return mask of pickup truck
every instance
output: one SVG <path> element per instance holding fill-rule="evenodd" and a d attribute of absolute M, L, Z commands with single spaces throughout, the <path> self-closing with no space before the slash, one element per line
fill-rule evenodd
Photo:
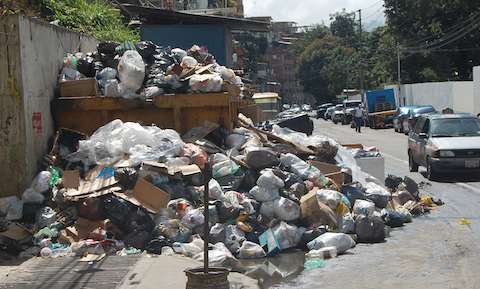
<path fill-rule="evenodd" d="M 383 90 L 379 90 L 366 92 L 366 97 L 367 121 L 370 127 L 370 128 L 374 129 L 387 127 L 389 125 L 393 125 L 393 118 L 397 112 L 397 107 L 395 97 L 395 93 L 393 89 L 385 89 Z"/>

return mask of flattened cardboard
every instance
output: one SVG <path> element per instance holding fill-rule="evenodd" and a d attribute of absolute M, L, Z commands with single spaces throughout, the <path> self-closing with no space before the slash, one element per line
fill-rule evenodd
<path fill-rule="evenodd" d="M 66 232 L 66 236 L 71 238 L 78 242 L 79 240 L 88 239 L 89 236 L 91 232 L 98 228 L 104 228 L 105 224 L 106 221 L 91 221 L 84 218 L 78 218 L 74 225 L 66 228 L 65 230 Z"/>
<path fill-rule="evenodd" d="M 101 195 L 111 193 L 104 190 L 118 183 L 114 176 L 106 178 L 104 178 L 105 166 L 98 166 L 93 169 L 87 173 L 85 180 L 81 180 L 78 189 L 67 189 L 65 194 L 67 198 L 73 198 L 86 195 L 90 195 L 96 192 L 103 191 L 103 194 L 99 194 Z"/>
<path fill-rule="evenodd" d="M 334 181 L 337 186 L 340 187 L 344 184 L 345 180 L 345 176 L 343 172 L 341 167 L 327 163 L 316 161 L 310 161 L 310 165 L 311 164 L 315 167 L 320 170 L 325 177 L 329 178 Z"/>
<path fill-rule="evenodd" d="M 80 172 L 77 170 L 68 170 L 63 172 L 62 181 L 63 179 L 63 184 L 66 189 L 78 189 L 80 185 Z"/>
<path fill-rule="evenodd" d="M 20 241 L 25 239 L 31 236 L 31 234 L 27 229 L 20 225 L 16 223 L 10 223 L 8 226 L 6 231 L 0 232 L 0 236 L 3 236 L 16 241 Z"/>
<path fill-rule="evenodd" d="M 166 208 L 170 199 L 170 195 L 166 192 L 155 186 L 151 183 L 145 179 L 139 179 L 134 187 L 133 192 L 131 196 L 137 200 L 143 207 L 152 212 L 157 213 L 163 208 Z"/>
<path fill-rule="evenodd" d="M 328 225 L 335 229 L 338 228 L 338 222 L 336 214 L 326 205 L 319 201 L 318 200 L 316 194 L 316 189 L 314 189 L 302 197 L 300 201 L 301 213 L 302 218 L 306 220 L 310 223 L 316 225 Z"/>

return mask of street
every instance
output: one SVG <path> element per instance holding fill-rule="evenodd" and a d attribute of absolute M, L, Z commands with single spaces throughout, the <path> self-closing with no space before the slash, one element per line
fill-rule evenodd
<path fill-rule="evenodd" d="M 468 288 L 480 288 L 480 276 L 477 272 L 480 268 L 480 244 L 478 208 L 480 204 L 480 185 L 479 178 L 473 182 L 466 182 L 463 175 L 444 182 L 431 182 L 431 186 L 426 185 L 424 191 L 444 201 L 445 205 L 422 217 L 415 218 L 411 224 L 407 224 L 402 228 L 393 230 L 384 243 L 378 244 L 359 244 L 345 255 L 328 261 L 325 268 L 304 272 L 290 283 L 278 285 L 272 288 L 351 288 L 359 289 L 368 288 L 407 288 L 411 289 Z M 391 129 L 383 130 L 372 130 L 368 128 L 362 128 L 362 134 L 357 134 L 348 126 L 337 125 L 321 120 L 314 120 L 315 128 L 314 134 L 322 134 L 335 139 L 341 143 L 361 143 L 366 146 L 376 146 L 385 158 L 386 174 L 394 174 L 401 177 L 408 175 L 418 182 L 429 182 L 419 173 L 408 173 L 407 136 L 395 132 Z M 471 221 L 471 225 L 461 225 L 459 222 L 462 217 Z M 460 179 L 459 183 L 454 181 Z"/>

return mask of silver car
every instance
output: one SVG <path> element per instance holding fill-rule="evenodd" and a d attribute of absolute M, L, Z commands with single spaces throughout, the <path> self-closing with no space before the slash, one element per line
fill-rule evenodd
<path fill-rule="evenodd" d="M 450 172 L 480 172 L 480 119 L 477 118 L 470 114 L 433 114 L 419 117 L 413 130 L 409 135 L 408 146 L 409 166 L 410 172 L 417 172 L 420 165 L 426 167 L 428 179 L 434 180 L 438 177 L 439 173 Z"/>

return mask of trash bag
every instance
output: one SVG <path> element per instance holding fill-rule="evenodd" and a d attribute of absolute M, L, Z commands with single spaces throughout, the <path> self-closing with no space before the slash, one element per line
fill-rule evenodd
<path fill-rule="evenodd" d="M 242 134 L 237 134 L 233 133 L 235 134 L 230 134 L 226 139 L 226 143 L 227 147 L 231 149 L 232 148 L 240 149 L 245 143 L 247 140 L 247 136 L 246 136 Z"/>
<path fill-rule="evenodd" d="M 225 240 L 224 242 L 226 246 L 230 251 L 231 253 L 236 255 L 238 252 L 244 241 L 246 240 L 244 232 L 239 229 L 236 225 L 228 225 L 225 229 Z"/>
<path fill-rule="evenodd" d="M 289 187 L 289 192 L 296 196 L 299 199 L 303 196 L 308 193 L 306 185 L 302 182 L 298 182 L 300 183 L 295 183 Z"/>
<path fill-rule="evenodd" d="M 115 54 L 116 47 L 120 45 L 120 44 L 115 42 L 109 41 L 106 41 L 98 43 L 97 48 L 98 53 L 108 54 L 112 54 L 111 55 Z"/>
<path fill-rule="evenodd" d="M 181 153 L 181 156 L 189 157 L 192 161 L 193 163 L 197 165 L 201 168 L 204 168 L 205 165 L 208 160 L 208 154 L 198 146 L 197 145 L 188 143 L 189 144 L 185 144 Z"/>
<path fill-rule="evenodd" d="M 216 244 L 214 243 L 223 242 L 225 239 L 225 225 L 221 223 L 216 223 L 215 225 L 211 227 L 210 232 L 210 242 Z"/>
<path fill-rule="evenodd" d="M 241 263 L 236 259 L 225 245 L 225 244 L 220 242 L 213 245 L 212 249 L 208 251 L 209 261 L 209 266 L 216 267 L 239 268 Z M 193 259 L 199 262 L 203 262 L 204 258 L 204 254 L 205 253 L 201 252 L 192 257 Z"/>
<path fill-rule="evenodd" d="M 163 253 L 163 252 L 162 248 L 167 247 L 171 247 L 173 243 L 173 242 L 162 236 L 159 237 L 151 240 L 150 240 L 148 244 L 145 246 L 145 250 L 150 253 L 159 255 Z"/>
<path fill-rule="evenodd" d="M 50 207 L 46 206 L 37 211 L 36 215 L 36 219 L 35 223 L 37 228 L 44 228 L 52 224 L 56 221 L 56 212 Z"/>
<path fill-rule="evenodd" d="M 359 242 L 367 243 L 371 243 L 382 242 L 385 238 L 385 225 L 383 221 L 380 217 L 376 216 L 369 216 L 361 215 L 356 217 L 355 224 L 355 231 L 357 235 Z"/>
<path fill-rule="evenodd" d="M 281 197 L 280 198 L 274 201 L 274 209 L 275 215 L 278 219 L 289 222 L 290 221 L 294 221 L 300 218 L 300 206 L 296 203 L 288 199 Z"/>
<path fill-rule="evenodd" d="M 249 191 L 249 195 L 259 202 L 266 202 L 273 201 L 279 198 L 280 197 L 279 192 L 279 190 L 274 188 L 268 189 L 263 187 L 257 186 L 255 186 Z"/>
<path fill-rule="evenodd" d="M 22 195 L 22 201 L 26 204 L 40 204 L 44 202 L 45 198 L 43 195 L 32 188 L 29 188 L 25 190 Z"/>
<path fill-rule="evenodd" d="M 194 92 L 206 93 L 211 92 L 218 92 L 222 90 L 223 81 L 221 77 L 219 75 L 215 74 L 207 74 L 201 75 L 195 74 L 189 79 L 189 83 L 190 89 Z"/>
<path fill-rule="evenodd" d="M 306 248 L 308 243 L 312 241 L 318 237 L 326 233 L 327 231 L 327 229 L 325 227 L 321 226 L 320 227 L 316 227 L 313 229 L 305 231 L 303 235 L 302 236 L 301 242 L 302 246 Z"/>
<path fill-rule="evenodd" d="M 238 257 L 241 259 L 253 259 L 262 258 L 266 256 L 265 252 L 261 246 L 255 243 L 248 241 L 244 241 L 241 247 L 240 248 Z"/>
<path fill-rule="evenodd" d="M 382 217 L 386 225 L 392 228 L 401 227 L 403 226 L 407 219 L 407 218 L 403 213 L 391 210 L 383 209 L 382 212 Z"/>
<path fill-rule="evenodd" d="M 194 68 L 198 65 L 198 61 L 194 58 L 190 56 L 184 56 L 180 64 L 180 66 L 184 69 L 190 69 Z"/>
<path fill-rule="evenodd" d="M 105 88 L 106 85 L 109 80 L 113 80 L 116 79 L 117 75 L 117 70 L 113 68 L 107 67 L 97 73 L 96 77 L 97 81 L 101 88 Z"/>
<path fill-rule="evenodd" d="M 197 236 L 193 236 L 193 238 L 192 242 L 183 244 L 179 244 L 182 250 L 184 255 L 188 257 L 192 257 L 197 254 L 203 252 L 204 242 L 201 238 Z"/>
<path fill-rule="evenodd" d="M 260 213 L 261 215 L 266 217 L 269 219 L 273 219 L 275 216 L 275 208 L 274 201 L 266 201 L 268 202 L 264 202 L 261 204 Z"/>
<path fill-rule="evenodd" d="M 213 155 L 212 160 L 213 163 L 212 168 L 213 177 L 216 178 L 221 178 L 229 175 L 233 175 L 237 173 L 240 169 L 240 168 L 236 163 L 226 156 L 222 154 L 218 154 Z"/>
<path fill-rule="evenodd" d="M 354 234 L 355 232 L 355 221 L 353 217 L 350 213 L 348 213 L 342 217 L 342 221 L 341 232 L 347 234 Z"/>
<path fill-rule="evenodd" d="M 193 230 L 194 229 L 204 224 L 205 220 L 204 217 L 203 212 L 198 209 L 192 209 L 194 210 L 189 210 L 186 215 L 182 218 L 182 223 L 187 227 Z"/>
<path fill-rule="evenodd" d="M 23 207 L 24 205 L 22 200 L 18 199 L 18 197 L 14 196 L 10 197 L 0 198 L 0 217 L 5 215 L 5 219 L 10 221 L 22 219 L 23 215 Z"/>
<path fill-rule="evenodd" d="M 87 56 L 85 57 L 79 58 L 77 61 L 77 70 L 87 78 L 91 78 L 95 77 L 95 72 L 96 74 L 94 60 L 91 56 Z"/>
<path fill-rule="evenodd" d="M 376 207 L 381 208 L 381 209 L 386 208 L 391 198 L 391 194 L 387 190 L 380 186 L 372 182 L 369 182 L 365 187 L 366 191 L 365 192 L 366 198 L 374 202 Z"/>
<path fill-rule="evenodd" d="M 302 160 L 297 156 L 290 153 L 285 154 L 281 154 L 280 161 L 282 166 L 286 168 L 292 172 L 302 177 L 303 180 L 319 180 L 324 184 L 328 183 L 326 179 L 318 169 L 310 164 Z"/>
<path fill-rule="evenodd" d="M 52 177 L 52 176 L 51 172 L 47 171 L 41 171 L 35 178 L 32 183 L 30 187 L 34 190 L 39 193 L 42 193 L 48 191 L 50 187 L 49 188 L 49 183 Z"/>
<path fill-rule="evenodd" d="M 372 202 L 364 200 L 356 200 L 356 201 L 353 207 L 353 214 L 356 216 L 362 215 L 369 216 L 373 214 L 375 210 L 375 204 Z"/>
<path fill-rule="evenodd" d="M 130 210 L 130 206 L 128 202 L 122 199 L 118 198 L 114 196 L 108 196 L 103 199 L 103 204 L 105 216 L 112 221 L 113 224 L 123 231 L 127 231 L 127 224 L 129 216 Z"/>
<path fill-rule="evenodd" d="M 145 77 L 145 65 L 141 56 L 137 51 L 127 49 L 120 60 L 118 67 L 118 74 L 120 81 L 120 86 L 126 89 L 134 92 L 141 88 Z"/>
<path fill-rule="evenodd" d="M 156 51 L 157 45 L 150 41 L 141 41 L 135 44 L 135 45 L 137 52 L 141 55 L 144 60 L 151 60 L 153 55 L 157 52 Z"/>
<path fill-rule="evenodd" d="M 126 247 L 131 247 L 139 249 L 144 249 L 151 239 L 151 235 L 149 232 L 145 231 L 132 231 L 132 232 L 123 237 L 123 242 L 125 243 Z"/>
<path fill-rule="evenodd" d="M 335 247 L 324 247 L 317 250 L 312 250 L 305 254 L 305 257 L 309 259 L 322 259 L 320 260 L 334 258 L 337 256 L 337 248 Z"/>
<path fill-rule="evenodd" d="M 225 200 L 225 197 L 222 188 L 218 182 L 214 179 L 211 179 L 209 182 L 209 198 L 215 200 L 221 200 L 221 201 Z"/>
<path fill-rule="evenodd" d="M 360 188 L 356 187 L 357 186 L 344 185 L 343 187 L 342 185 L 341 193 L 348 198 L 349 201 L 352 206 L 355 204 L 356 200 L 365 200 L 366 198 L 364 194 Z"/>
<path fill-rule="evenodd" d="M 257 170 L 261 170 L 267 168 L 271 168 L 278 165 L 280 162 L 278 156 L 272 151 L 268 149 L 258 148 L 259 149 L 249 150 L 246 155 L 246 162 L 250 168 Z"/>
<path fill-rule="evenodd" d="M 336 210 L 339 204 L 341 203 L 342 199 L 342 194 L 336 191 L 323 189 L 321 189 L 316 192 L 317 199 L 331 208 L 332 210 Z"/>
<path fill-rule="evenodd" d="M 281 250 L 292 248 L 297 246 L 301 240 L 304 232 L 306 231 L 305 228 L 298 227 L 294 225 L 290 225 L 282 221 L 282 222 L 273 228 L 272 230 L 275 237 L 278 241 Z"/>
<path fill-rule="evenodd" d="M 283 181 L 278 177 L 270 170 L 266 170 L 261 174 L 257 181 L 257 185 L 261 188 L 271 189 L 275 189 L 277 190 L 283 188 L 285 185 Z"/>
<path fill-rule="evenodd" d="M 338 254 L 342 254 L 355 246 L 355 242 L 349 235 L 342 233 L 336 233 L 328 232 L 318 237 L 314 240 L 307 244 L 308 250 L 317 250 L 326 247 L 336 247 Z"/>
<path fill-rule="evenodd" d="M 115 179 L 117 179 L 119 184 L 121 185 L 123 189 L 128 190 L 129 190 L 133 189 L 138 179 L 138 171 L 132 168 L 121 168 L 115 170 Z"/>

